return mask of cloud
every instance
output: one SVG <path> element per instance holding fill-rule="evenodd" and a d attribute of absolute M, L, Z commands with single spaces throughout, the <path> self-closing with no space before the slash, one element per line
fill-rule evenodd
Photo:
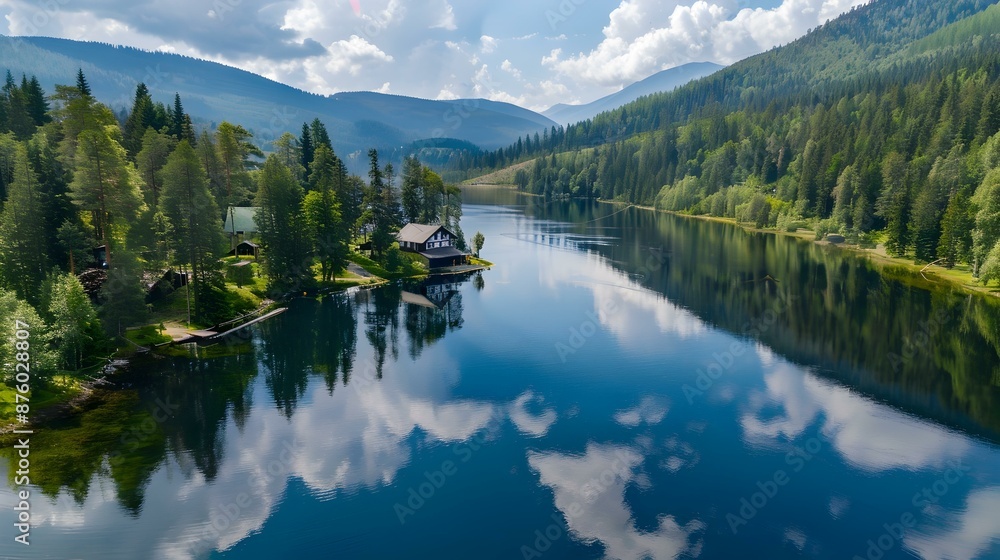
<path fill-rule="evenodd" d="M 453 8 L 448 2 L 444 2 L 443 10 L 439 20 L 434 24 L 429 27 L 434 28 L 439 28 L 451 31 L 457 30 L 456 20 Z"/>
<path fill-rule="evenodd" d="M 501 69 L 514 77 L 515 79 L 520 80 L 522 79 L 522 75 L 520 71 L 516 68 L 512 64 L 509 59 L 505 59 L 501 65 Z"/>
<path fill-rule="evenodd" d="M 542 404 L 543 398 L 529 390 L 518 396 L 508 408 L 510 419 L 521 433 L 530 437 L 541 437 L 545 435 L 558 418 L 554 409 L 548 408 L 536 415 L 528 410 L 528 406 L 533 403 Z"/>
<path fill-rule="evenodd" d="M 746 8 L 735 13 L 733 3 L 722 0 L 698 0 L 689 5 L 682 5 L 674 0 L 623 0 L 619 6 L 609 14 L 609 23 L 603 30 L 604 39 L 588 53 L 581 52 L 564 58 L 556 50 L 542 60 L 542 64 L 577 82 L 609 87 L 627 84 L 664 69 L 693 61 L 710 60 L 728 64 L 792 40 L 814 27 L 867 0 L 785 0 L 776 8 Z"/>
<path fill-rule="evenodd" d="M 918 420 L 865 398 L 850 390 L 825 381 L 810 373 L 803 374 L 799 369 L 782 361 L 770 363 L 762 357 L 762 365 L 768 370 L 765 374 L 766 393 L 751 393 L 748 409 L 740 419 L 747 441 L 771 447 L 781 438 L 794 439 L 802 436 L 813 423 L 821 422 L 820 430 L 849 464 L 870 472 L 879 472 L 900 468 L 912 471 L 930 468 L 940 469 L 950 460 L 962 458 L 970 449 L 969 442 L 934 424 Z M 782 413 L 774 414 L 775 405 L 784 409 Z"/>
<path fill-rule="evenodd" d="M 915 551 L 922 558 L 946 558 L 956 560 L 969 560 L 980 558 L 1000 541 L 1000 526 L 996 521 L 996 515 L 1000 508 L 1000 487 L 994 486 L 971 492 L 962 511 L 947 515 L 948 519 L 936 520 L 935 527 L 928 533 L 907 532 L 904 541 L 906 548 Z"/>
<path fill-rule="evenodd" d="M 682 526 L 671 516 L 661 514 L 654 529 L 644 530 L 636 526 L 635 517 L 625 500 L 625 488 L 630 483 L 639 483 L 642 478 L 636 471 L 645 458 L 634 449 L 618 445 L 588 443 L 582 456 L 548 452 L 543 453 L 529 452 L 528 461 L 531 468 L 538 473 L 541 483 L 553 490 L 555 506 L 563 513 L 571 535 L 583 542 L 600 542 L 604 547 L 605 557 L 626 560 L 671 560 L 696 549 L 690 541 L 692 533 L 703 528 L 705 524 L 694 520 Z"/>
<path fill-rule="evenodd" d="M 487 35 L 482 35 L 480 39 L 481 46 L 480 49 L 483 54 L 488 54 L 493 53 L 496 49 L 498 43 L 497 39 L 494 38 Z"/>
<path fill-rule="evenodd" d="M 352 35 L 348 40 L 337 41 L 329 46 L 330 58 L 326 64 L 325 68 L 335 74 L 346 70 L 352 75 L 357 75 L 366 63 L 375 63 L 390 62 L 394 60 L 392 56 L 387 54 L 375 45 L 356 35 Z"/>
<path fill-rule="evenodd" d="M 655 425 L 662 421 L 666 415 L 668 408 L 666 404 L 653 397 L 644 397 L 638 405 L 630 409 L 622 410 L 615 413 L 614 418 L 617 423 L 629 427 L 634 427 L 638 426 L 642 423 L 649 425 Z"/>

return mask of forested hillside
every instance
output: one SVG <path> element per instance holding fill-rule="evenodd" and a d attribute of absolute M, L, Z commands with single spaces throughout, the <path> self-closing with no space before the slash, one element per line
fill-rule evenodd
<path fill-rule="evenodd" d="M 798 41 L 737 64 L 675 92 L 644 99 L 577 125 L 466 160 L 470 173 L 536 157 L 535 162 L 515 179 L 519 186 L 538 194 L 585 196 L 655 205 L 661 209 L 731 217 L 761 226 L 795 227 L 811 220 L 821 233 L 837 231 L 865 244 L 883 239 L 890 255 L 912 255 L 918 262 L 969 263 L 981 280 L 1000 279 L 1000 37 L 995 26 L 1000 7 L 980 0 L 941 1 L 879 0 L 836 19 Z"/>
<path fill-rule="evenodd" d="M 128 326 L 149 324 L 148 293 L 168 268 L 185 273 L 190 323 L 213 325 L 253 309 L 264 298 L 335 284 L 360 237 L 369 243 L 372 258 L 389 273 L 414 269 L 395 246 L 392 232 L 402 226 L 404 217 L 447 225 L 463 247 L 460 192 L 411 156 L 402 167 L 402 200 L 395 187 L 393 166 L 380 161 L 377 149 L 368 150 L 368 182 L 348 173 L 346 163 L 333 151 L 330 134 L 320 119 L 302 124 L 299 136 L 286 131 L 272 144 L 273 152 L 265 160 L 251 133 L 241 125 L 222 121 L 215 130 L 197 133 L 179 95 L 169 105 L 154 101 L 144 83 L 138 84 L 129 110 L 120 119 L 95 97 L 82 69 L 73 85 L 60 85 L 48 96 L 35 77 L 22 76 L 19 82 L 7 71 L 0 97 L 0 335 L 12 339 L 15 319 L 31 325 L 32 371 L 41 384 L 56 370 L 77 370 L 113 350 Z M 253 206 L 261 255 L 240 271 L 259 271 L 263 282 L 244 277 L 255 289 L 241 290 L 243 284 L 228 276 L 223 260 L 239 239 L 223 234 L 224 215 L 230 206 Z M 13 345 L 0 346 L 0 364 L 13 364 Z"/>
<path fill-rule="evenodd" d="M 72 78 L 78 69 L 84 69 L 95 97 L 110 107 L 120 117 L 130 109 L 134 90 L 141 81 L 155 99 L 170 99 L 178 92 L 184 99 L 186 108 L 199 128 L 214 128 L 222 121 L 239 123 L 254 135 L 255 145 L 264 150 L 286 130 L 319 117 L 329 129 L 333 145 L 353 173 L 365 173 L 367 148 L 378 148 L 385 159 L 399 163 L 408 150 L 398 151 L 416 140 L 454 138 L 493 150 L 528 133 L 556 124 L 544 116 L 510 104 L 482 99 L 431 100 L 372 92 L 342 92 L 327 96 L 309 93 L 230 66 L 171 53 L 145 51 L 135 48 L 47 37 L 0 37 L 0 69 L 9 69 L 15 77 L 36 75 L 41 86 L 48 91 Z"/>

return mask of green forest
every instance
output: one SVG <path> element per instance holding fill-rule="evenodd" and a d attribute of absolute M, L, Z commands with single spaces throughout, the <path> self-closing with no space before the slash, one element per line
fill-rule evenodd
<path fill-rule="evenodd" d="M 982 283 L 1000 279 L 1000 38 L 1000 7 L 984 1 L 920 2 L 913 0 L 887 0 L 859 7 L 790 44 L 753 57 L 675 91 L 649 96 L 583 123 L 544 132 L 492 153 L 466 154 L 457 169 L 467 178 L 522 162 L 513 179 L 520 189 L 546 196 L 590 197 L 646 205 L 669 211 L 733 218 L 755 226 L 790 230 L 809 226 L 820 236 L 835 232 L 864 247 L 884 243 L 888 255 L 951 267 L 964 263 Z"/>
<path fill-rule="evenodd" d="M 46 95 L 35 77 L 22 76 L 19 84 L 8 71 L 0 96 L 0 338 L 13 340 L 16 318 L 29 325 L 33 389 L 40 389 L 56 372 L 77 370 L 100 363 L 126 341 L 121 337 L 129 327 L 149 324 L 152 310 L 146 294 L 167 269 L 185 273 L 189 323 L 210 326 L 255 309 L 264 299 L 334 286 L 350 260 L 366 263 L 380 273 L 401 276 L 424 273 L 418 260 L 400 252 L 393 233 L 409 219 L 443 224 L 458 235 L 461 249 L 461 192 L 412 156 L 404 161 L 398 182 L 392 164 L 380 164 L 378 151 L 370 149 L 368 181 L 348 173 L 342 159 L 334 153 L 327 130 L 320 120 L 302 124 L 300 135 L 285 132 L 266 157 L 245 128 L 227 121 L 197 134 L 178 94 L 169 105 L 154 101 L 144 83 L 137 86 L 131 109 L 119 117 L 93 96 L 82 69 L 74 82 Z M 237 240 L 222 229 L 228 207 L 254 207 L 261 258 L 243 269 L 257 274 L 238 279 L 227 276 L 228 259 Z M 11 344 L 0 347 L 0 364 L 14 364 L 16 350 Z M 358 244 L 364 243 L 370 259 L 358 253 Z"/>

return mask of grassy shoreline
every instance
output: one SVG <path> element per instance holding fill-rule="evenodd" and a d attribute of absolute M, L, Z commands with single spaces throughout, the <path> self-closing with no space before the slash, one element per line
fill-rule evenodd
<path fill-rule="evenodd" d="M 835 244 L 815 239 L 815 231 L 801 228 L 793 232 L 782 231 L 776 228 L 757 228 L 730 218 L 706 215 L 696 215 L 658 209 L 654 207 L 609 200 L 598 200 L 598 202 L 621 206 L 631 206 L 645 210 L 663 213 L 681 217 L 735 225 L 749 232 L 771 234 L 785 236 L 846 252 L 866 258 L 878 267 L 885 276 L 896 279 L 908 284 L 926 287 L 944 284 L 961 289 L 967 292 L 996 297 L 1000 297 L 1000 286 L 984 285 L 974 278 L 968 265 L 957 265 L 953 270 L 936 265 L 925 265 L 914 263 L 911 258 L 889 256 L 879 247 L 871 249 L 848 243 Z"/>
<path fill-rule="evenodd" d="M 162 353 L 153 347 L 160 345 L 167 346 L 183 333 L 209 326 L 186 323 L 186 286 L 178 289 L 159 304 L 148 319 L 149 323 L 128 328 L 120 344 L 111 356 L 97 364 L 74 372 L 61 372 L 53 377 L 52 384 L 32 395 L 32 416 L 36 422 L 73 414 L 93 394 L 93 387 L 101 382 L 101 378 L 89 374 L 98 374 L 110 360 L 131 358 L 141 349 Z M 337 293 L 355 287 L 376 287 L 397 279 L 423 279 L 432 273 L 409 260 L 397 273 L 391 273 L 370 259 L 357 253 L 351 253 L 350 262 L 368 275 L 360 275 L 346 269 L 330 282 L 318 282 L 316 293 L 322 294 Z M 13 388 L 0 385 L 0 434 L 17 428 L 13 394 Z M 250 314 L 260 314 L 279 306 L 281 302 L 254 295 L 256 307 Z M 227 289 L 245 297 L 251 289 L 227 281 Z M 470 264 L 485 268 L 495 266 L 492 262 L 470 256 Z M 188 355 L 164 349 L 162 355 Z M 254 279 L 254 285 L 258 284 L 263 279 Z"/>

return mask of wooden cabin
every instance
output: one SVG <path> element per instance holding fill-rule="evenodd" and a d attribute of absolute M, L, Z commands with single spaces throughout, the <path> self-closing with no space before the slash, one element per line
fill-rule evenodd
<path fill-rule="evenodd" d="M 396 236 L 401 250 L 419 254 L 427 260 L 429 269 L 462 265 L 468 263 L 468 255 L 455 247 L 457 237 L 444 226 L 411 223 L 404 226 Z"/>

